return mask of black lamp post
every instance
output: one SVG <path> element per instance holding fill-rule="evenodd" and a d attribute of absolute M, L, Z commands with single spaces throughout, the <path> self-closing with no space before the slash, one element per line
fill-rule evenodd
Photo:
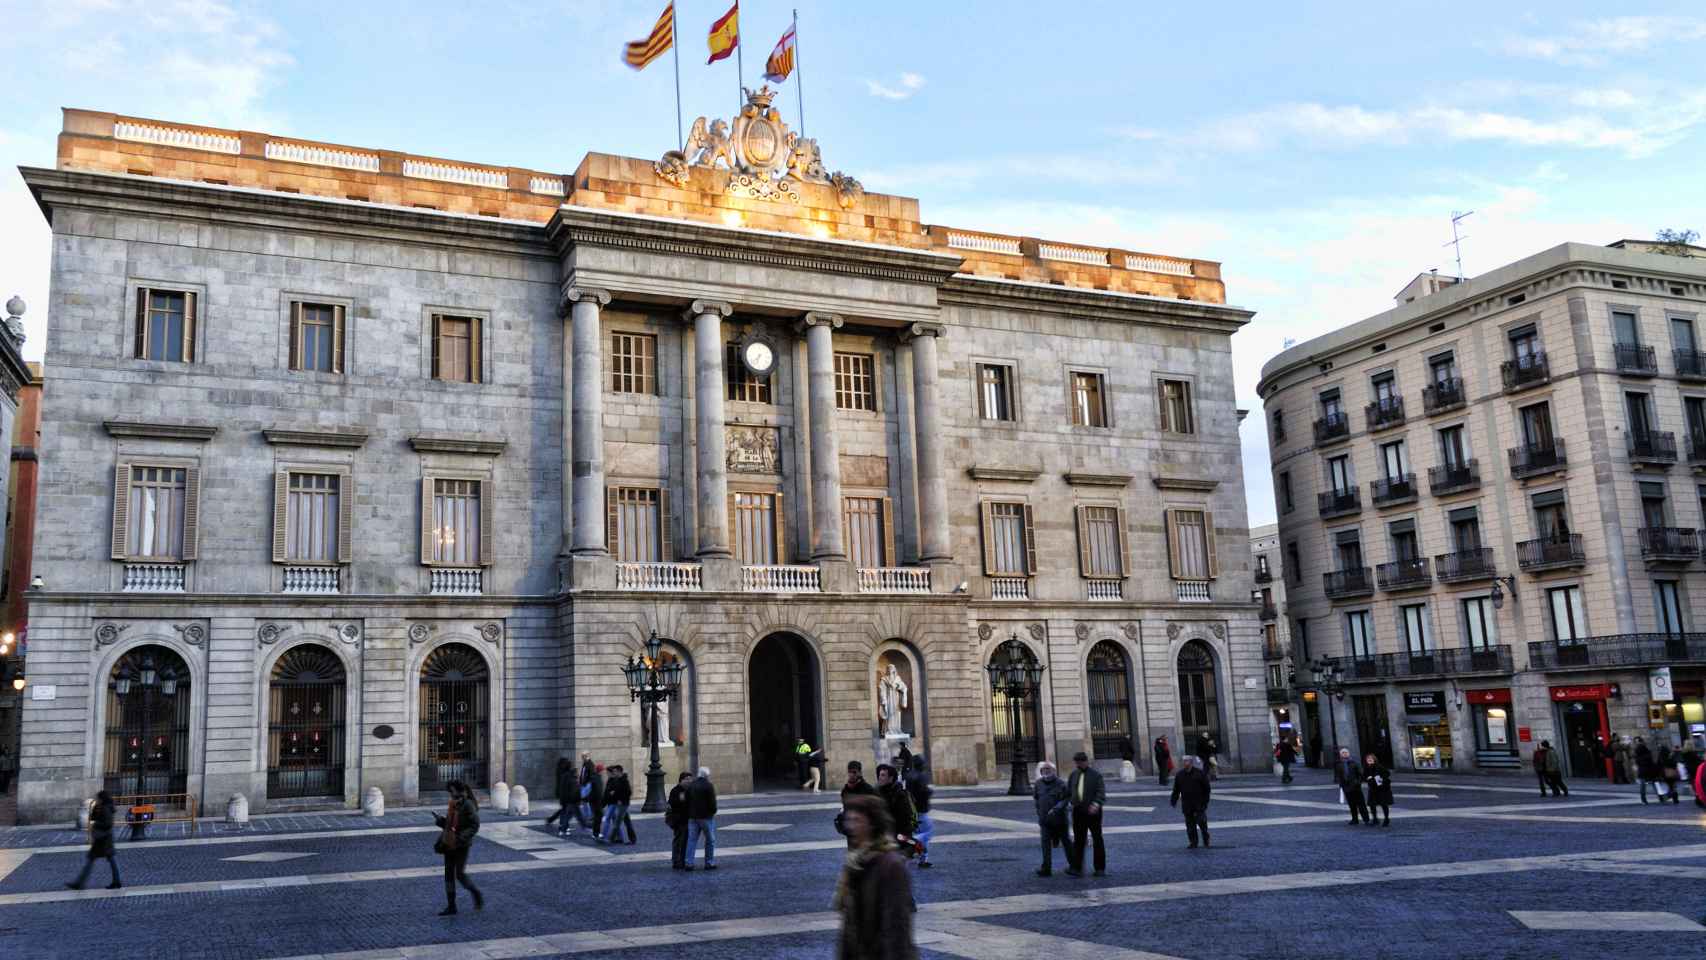
<path fill-rule="evenodd" d="M 1326 696 L 1326 708 L 1329 716 L 1332 741 L 1332 761 L 1337 762 L 1339 747 L 1336 729 L 1336 711 L 1334 707 L 1334 700 L 1343 700 L 1344 695 L 1343 674 L 1341 668 L 1333 661 L 1322 659 L 1313 662 L 1310 667 L 1315 674 L 1317 688 Z"/>
<path fill-rule="evenodd" d="M 1012 769 L 1009 796 L 1029 796 L 1031 790 L 1025 765 L 1024 746 L 1020 721 L 1022 708 L 1040 689 L 1044 667 L 1037 663 L 1014 632 L 1001 646 L 986 667 L 992 693 L 1004 696 L 1009 715 L 1008 724 L 1012 743 L 1011 758 Z"/>
<path fill-rule="evenodd" d="M 155 695 L 170 698 L 175 695 L 178 681 L 176 670 L 171 665 L 160 671 L 156 666 L 153 654 L 145 652 L 139 661 L 128 661 L 114 680 L 115 691 L 121 700 L 128 697 L 133 687 L 139 687 L 143 699 L 141 735 L 138 754 L 137 795 L 147 795 L 146 777 L 150 758 L 153 749 L 151 725 L 156 702 Z"/>
<path fill-rule="evenodd" d="M 623 671 L 630 690 L 631 702 L 639 701 L 647 712 L 646 728 L 650 745 L 650 763 L 646 773 L 646 797 L 641 810 L 648 813 L 664 811 L 665 805 L 664 776 L 658 748 L 658 703 L 678 699 L 684 666 L 674 658 L 665 665 L 661 657 L 664 640 L 653 629 L 646 642 L 644 655 L 638 659 L 630 657 Z"/>

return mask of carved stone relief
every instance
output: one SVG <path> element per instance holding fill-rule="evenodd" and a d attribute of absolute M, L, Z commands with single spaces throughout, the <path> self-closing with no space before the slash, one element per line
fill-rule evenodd
<path fill-rule="evenodd" d="M 727 425 L 726 430 L 727 462 L 726 467 L 730 472 L 743 473 L 780 474 L 781 469 L 779 430 L 774 427 L 739 425 Z"/>
<path fill-rule="evenodd" d="M 114 623 L 108 622 L 101 624 L 95 628 L 94 637 L 97 648 L 117 642 L 121 637 L 123 633 L 129 630 L 131 625 L 127 623 Z"/>
<path fill-rule="evenodd" d="M 841 455 L 840 460 L 842 483 L 852 486 L 887 488 L 888 484 L 888 458 L 883 456 L 857 455 Z"/>

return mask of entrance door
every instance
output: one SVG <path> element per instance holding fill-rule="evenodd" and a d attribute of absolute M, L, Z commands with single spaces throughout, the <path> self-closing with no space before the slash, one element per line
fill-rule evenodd
<path fill-rule="evenodd" d="M 443 790 L 450 780 L 460 780 L 472 787 L 488 787 L 489 674 L 484 659 L 469 646 L 453 643 L 438 648 L 428 656 L 421 669 L 419 693 L 419 788 L 422 792 Z"/>
<path fill-rule="evenodd" d="M 187 788 L 191 707 L 190 674 L 181 657 L 165 646 L 151 645 L 136 647 L 117 661 L 108 679 L 103 788 L 115 795 L 149 795 L 183 793 Z"/>
<path fill-rule="evenodd" d="M 1383 694 L 1352 697 L 1360 751 L 1354 758 L 1360 763 L 1366 755 L 1373 753 L 1381 763 L 1390 769 L 1393 765 L 1393 757 L 1386 702 Z"/>
<path fill-rule="evenodd" d="M 269 689 L 270 713 L 268 743 L 268 798 L 340 796 L 344 794 L 344 736 L 345 672 L 336 654 L 316 644 L 301 644 L 282 655 L 273 669 Z"/>
<path fill-rule="evenodd" d="M 1561 705 L 1564 751 L 1568 759 L 1568 774 L 1574 777 L 1604 779 L 1603 762 L 1596 764 L 1593 749 L 1601 732 L 1600 701 L 1573 701 Z"/>
<path fill-rule="evenodd" d="M 815 653 L 807 642 L 794 634 L 774 634 L 762 639 L 754 650 L 749 663 L 748 692 L 753 777 L 755 785 L 766 781 L 794 785 L 793 749 L 795 737 L 803 737 L 815 749 L 824 749 L 818 695 L 818 667 Z M 867 770 L 867 776 L 874 780 L 874 772 Z"/>
<path fill-rule="evenodd" d="M 1212 650 L 1201 641 L 1193 640 L 1182 646 L 1177 659 L 1178 678 L 1181 714 L 1180 719 L 1181 749 L 1196 754 L 1203 736 L 1211 736 L 1221 749 L 1227 748 L 1220 734 L 1220 719 L 1215 672 L 1215 662 Z"/>

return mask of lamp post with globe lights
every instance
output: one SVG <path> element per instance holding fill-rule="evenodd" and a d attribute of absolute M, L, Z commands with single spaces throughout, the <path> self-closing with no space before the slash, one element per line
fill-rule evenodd
<path fill-rule="evenodd" d="M 1024 739 L 1021 735 L 1021 711 L 1040 690 L 1044 670 L 1014 633 L 997 650 L 986 667 L 992 695 L 1003 695 L 1008 712 L 1008 728 L 1011 739 L 1011 779 L 1008 794 L 1012 796 L 1028 796 L 1031 790 L 1025 765 Z"/>
<path fill-rule="evenodd" d="M 665 806 L 664 777 L 658 746 L 658 703 L 678 699 L 684 667 L 679 660 L 672 658 L 666 663 L 662 660 L 662 648 L 666 638 L 660 638 L 654 629 L 646 640 L 644 655 L 638 659 L 630 657 L 623 670 L 630 692 L 631 702 L 638 701 L 647 712 L 646 732 L 650 745 L 650 761 L 646 774 L 646 797 L 641 811 L 647 813 L 662 812 Z"/>

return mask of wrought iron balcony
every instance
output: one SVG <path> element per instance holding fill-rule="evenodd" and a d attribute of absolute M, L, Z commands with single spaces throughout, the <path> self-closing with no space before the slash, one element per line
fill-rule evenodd
<path fill-rule="evenodd" d="M 1405 420 L 1405 410 L 1403 396 L 1393 396 L 1368 403 L 1365 408 L 1367 430 L 1371 432 L 1382 430 L 1402 424 Z"/>
<path fill-rule="evenodd" d="M 1643 559 L 1651 563 L 1689 563 L 1700 557 L 1701 553 L 1698 534 L 1695 528 L 1643 527 L 1638 532 Z"/>
<path fill-rule="evenodd" d="M 1376 572 L 1380 588 L 1387 591 L 1396 591 L 1430 587 L 1432 582 L 1431 563 L 1427 557 L 1413 557 L 1377 565 Z"/>
<path fill-rule="evenodd" d="M 1352 487 L 1344 490 L 1332 490 L 1321 492 L 1318 496 L 1319 515 L 1324 519 L 1355 514 L 1361 511 L 1360 489 Z"/>
<path fill-rule="evenodd" d="M 1259 583 L 1270 583 L 1273 579 L 1271 569 L 1266 566 L 1258 565 L 1254 572 L 1254 582 Z"/>
<path fill-rule="evenodd" d="M 1529 662 L 1532 669 L 1559 670 L 1694 663 L 1706 663 L 1706 632 L 1666 634 L 1626 634 L 1595 637 L 1572 641 L 1535 641 L 1529 643 Z"/>
<path fill-rule="evenodd" d="M 1348 416 L 1343 413 L 1333 413 L 1314 421 L 1315 444 L 1323 445 L 1348 438 L 1349 434 L 1349 425 Z"/>
<path fill-rule="evenodd" d="M 1568 535 L 1545 537 L 1519 542 L 1517 546 L 1519 567 L 1524 571 L 1535 572 L 1543 570 L 1581 566 L 1585 564 L 1585 553 L 1582 534 L 1569 534 Z"/>
<path fill-rule="evenodd" d="M 1688 438 L 1688 461 L 1690 465 L 1698 467 L 1706 467 L 1706 430 L 1690 431 Z"/>
<path fill-rule="evenodd" d="M 1276 620 L 1278 616 L 1277 607 L 1272 604 L 1264 604 L 1259 610 L 1259 616 L 1261 620 L 1266 621 Z"/>
<path fill-rule="evenodd" d="M 1647 431 L 1643 432 L 1631 432 L 1628 437 L 1628 451 L 1630 462 L 1661 467 L 1676 463 L 1678 458 L 1675 434 L 1671 432 Z"/>
<path fill-rule="evenodd" d="M 1443 583 L 1462 582 L 1492 578 L 1496 573 L 1492 548 L 1483 547 L 1436 555 L 1435 560 L 1435 569 L 1438 580 Z"/>
<path fill-rule="evenodd" d="M 1424 412 L 1430 415 L 1463 406 L 1466 402 L 1466 394 L 1464 384 L 1461 378 L 1453 377 L 1426 386 L 1423 391 Z"/>
<path fill-rule="evenodd" d="M 1615 343 L 1614 350 L 1616 364 L 1620 373 L 1639 376 L 1651 376 L 1657 373 L 1656 353 L 1654 347 L 1637 344 Z"/>
<path fill-rule="evenodd" d="M 1563 470 L 1567 465 L 1563 440 L 1552 438 L 1545 441 L 1527 444 L 1509 449 L 1510 467 L 1513 476 L 1519 478 L 1530 477 Z"/>
<path fill-rule="evenodd" d="M 1342 599 L 1372 595 L 1375 590 L 1369 567 L 1358 567 L 1323 573 L 1324 591 L 1327 597 L 1334 599 Z"/>
<path fill-rule="evenodd" d="M 1283 706 L 1290 704 L 1295 698 L 1295 691 L 1289 687 L 1269 687 L 1267 691 L 1267 700 L 1270 705 Z"/>
<path fill-rule="evenodd" d="M 1544 350 L 1535 350 L 1531 352 L 1503 362 L 1500 367 L 1505 392 L 1515 392 L 1548 382 L 1550 375 L 1548 361 Z"/>
<path fill-rule="evenodd" d="M 1396 679 L 1469 675 L 1474 674 L 1510 674 L 1514 671 L 1511 649 L 1507 644 L 1477 648 L 1454 648 L 1415 653 L 1408 652 L 1332 658 L 1330 662 L 1340 670 L 1347 681 L 1369 681 L 1378 682 Z"/>
<path fill-rule="evenodd" d="M 1686 349 L 1675 349 L 1673 353 L 1675 364 L 1676 374 L 1679 379 L 1692 380 L 1706 380 L 1706 352 Z"/>
<path fill-rule="evenodd" d="M 1264 639 L 1263 648 L 1263 654 L 1264 660 L 1271 661 L 1283 660 L 1286 654 L 1285 646 L 1276 640 L 1270 640 Z"/>
<path fill-rule="evenodd" d="M 1384 507 L 1413 502 L 1417 499 L 1418 493 L 1414 473 L 1406 473 L 1399 476 L 1370 481 L 1371 499 L 1376 507 Z"/>
<path fill-rule="evenodd" d="M 1431 467 L 1428 472 L 1431 493 L 1436 496 L 1445 496 L 1472 490 L 1479 488 L 1481 483 L 1478 460 L 1473 458 L 1460 463 Z"/>

